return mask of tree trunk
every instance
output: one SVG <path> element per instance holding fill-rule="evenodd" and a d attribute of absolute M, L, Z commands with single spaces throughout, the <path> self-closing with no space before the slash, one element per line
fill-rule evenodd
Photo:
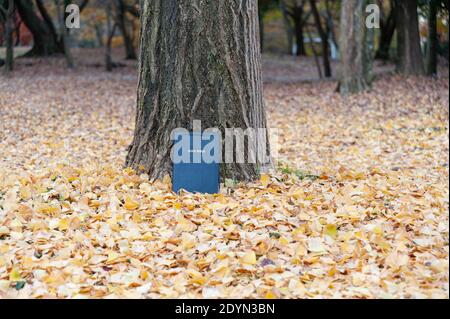
<path fill-rule="evenodd" d="M 437 18 L 438 0 L 430 0 L 429 6 L 428 29 L 428 35 L 426 67 L 427 75 L 437 75 L 437 62 L 438 52 L 437 54 L 438 46 L 437 23 Z"/>
<path fill-rule="evenodd" d="M 311 9 L 314 17 L 317 28 L 318 31 L 321 39 L 322 51 L 322 58 L 323 60 L 325 77 L 331 77 L 332 75 L 331 67 L 329 57 L 329 47 L 328 38 L 326 33 L 322 25 L 320 16 L 316 6 L 315 0 L 310 0 Z"/>
<path fill-rule="evenodd" d="M 13 37 L 14 25 L 13 21 L 14 11 L 14 4 L 13 0 L 8 0 L 8 8 L 6 12 L 5 32 L 6 48 L 5 67 L 4 71 L 7 75 L 9 73 L 13 70 L 14 58 L 14 42 Z"/>
<path fill-rule="evenodd" d="M 367 4 L 367 0 L 343 0 L 341 7 L 341 21 L 340 42 L 341 64 L 341 70 L 339 88 L 341 94 L 345 95 L 362 92 L 370 88 L 371 82 L 371 67 L 369 45 L 367 40 L 370 33 L 365 24 L 365 15 L 364 11 Z"/>
<path fill-rule="evenodd" d="M 391 9 L 388 16 L 385 21 L 380 21 L 380 27 L 379 46 L 375 56 L 376 59 L 384 60 L 385 61 L 389 59 L 389 54 L 390 48 L 395 31 L 396 27 L 396 22 L 394 6 L 391 4 Z"/>
<path fill-rule="evenodd" d="M 297 48 L 297 56 L 306 56 L 306 52 L 304 44 L 303 23 L 303 10 L 301 9 L 297 9 L 295 13 L 295 19 L 293 19 L 294 23 L 296 40 Z"/>
<path fill-rule="evenodd" d="M 60 41 L 62 42 L 64 49 L 64 53 L 67 65 L 67 67 L 71 69 L 75 67 L 73 57 L 71 53 L 70 46 L 70 41 L 69 37 L 68 30 L 65 25 L 65 13 L 64 15 L 66 5 L 66 1 L 60 0 L 55 0 L 55 4 L 57 9 L 57 13 L 59 22 L 60 30 Z"/>
<path fill-rule="evenodd" d="M 105 65 L 106 71 L 110 72 L 113 70 L 112 51 L 111 47 L 112 45 L 112 40 L 114 36 L 117 25 L 115 22 L 112 26 L 112 12 L 111 3 L 107 3 L 106 8 L 106 18 L 107 36 L 107 40 L 105 48 Z"/>
<path fill-rule="evenodd" d="M 161 178 L 172 172 L 171 149 L 171 131 L 176 128 L 184 128 L 193 131 L 193 120 L 201 120 L 201 128 L 219 128 L 223 134 L 226 128 L 236 128 L 245 130 L 249 128 L 266 128 L 266 117 L 263 102 L 257 0 L 202 1 L 198 0 L 151 0 L 146 2 L 142 9 L 141 22 L 141 46 L 137 110 L 135 133 L 125 164 L 141 172 L 148 173 L 151 179 Z M 233 178 L 237 180 L 253 180 L 259 178 L 260 164 L 244 163 L 221 164 L 221 173 L 223 178 Z M 263 140 L 257 138 L 255 143 L 246 146 L 253 148 Z M 268 143 L 264 143 L 264 151 L 270 152 Z"/>
<path fill-rule="evenodd" d="M 96 37 L 98 44 L 99 47 L 103 47 L 104 45 L 103 39 L 103 35 L 102 26 L 98 23 L 97 22 L 94 26 Z"/>
<path fill-rule="evenodd" d="M 281 0 L 279 6 L 280 4 L 280 12 L 281 10 L 283 16 L 283 20 L 285 27 L 287 38 L 287 46 L 288 46 L 287 50 L 287 54 L 292 55 L 294 39 L 293 31 L 288 15 L 285 2 Z"/>
<path fill-rule="evenodd" d="M 33 46 L 31 50 L 24 55 L 27 56 L 46 56 L 58 53 L 63 53 L 63 46 L 57 41 L 55 33 L 49 28 L 47 24 L 38 17 L 35 12 L 31 1 L 27 0 L 16 0 L 15 3 L 22 20 L 33 35 Z"/>
<path fill-rule="evenodd" d="M 127 21 L 125 13 L 126 13 L 125 4 L 124 6 L 123 0 L 118 0 L 117 3 L 117 22 L 123 38 L 126 54 L 126 59 L 129 60 L 136 60 L 137 58 L 135 50 L 132 39 L 129 34 L 127 27 Z"/>
<path fill-rule="evenodd" d="M 21 27 L 21 23 L 23 22 L 19 21 L 15 27 L 15 46 L 17 46 L 21 45 L 20 40 L 21 42 L 21 33 L 20 31 Z"/>
<path fill-rule="evenodd" d="M 404 74 L 421 75 L 425 73 L 421 48 L 418 23 L 417 2 L 414 0 L 403 1 L 405 0 L 395 0 L 395 7 L 398 33 L 397 38 L 398 43 L 397 48 L 398 52 L 397 71 Z"/>

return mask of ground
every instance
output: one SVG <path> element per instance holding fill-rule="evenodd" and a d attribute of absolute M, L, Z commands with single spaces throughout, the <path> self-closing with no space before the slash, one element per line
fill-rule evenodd
<path fill-rule="evenodd" d="M 315 72 L 313 60 L 267 57 L 264 64 L 265 94 L 270 126 L 279 130 L 275 171 L 254 183 L 236 185 L 228 181 L 219 195 L 172 194 L 169 179 L 152 183 L 123 166 L 127 148 L 133 136 L 136 78 L 135 63 L 127 62 L 112 73 L 106 73 L 101 66 L 101 52 L 85 50 L 76 71 L 66 71 L 63 59 L 19 60 L 15 74 L 11 78 L 0 77 L 0 297 L 67 298 L 178 298 L 183 297 L 328 298 L 449 298 L 448 220 L 449 214 L 448 68 L 439 78 L 405 78 L 383 72 L 378 75 L 372 92 L 343 99 L 335 91 L 336 83 L 332 81 L 315 82 L 306 70 Z"/>

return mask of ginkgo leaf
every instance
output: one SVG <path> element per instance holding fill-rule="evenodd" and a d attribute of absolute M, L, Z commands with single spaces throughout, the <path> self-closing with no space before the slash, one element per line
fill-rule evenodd
<path fill-rule="evenodd" d="M 128 210 L 136 210 L 140 206 L 138 201 L 137 201 L 128 195 L 125 199 L 124 207 Z"/>
<path fill-rule="evenodd" d="M 18 269 L 14 267 L 15 268 L 12 268 L 9 274 L 9 280 L 13 282 L 18 282 L 23 280 Z"/>
<path fill-rule="evenodd" d="M 262 174 L 260 179 L 260 183 L 265 187 L 266 187 L 271 183 L 271 179 L 269 175 L 263 174 Z"/>
<path fill-rule="evenodd" d="M 249 265 L 256 265 L 257 263 L 256 255 L 254 251 L 250 251 L 246 253 L 240 258 L 241 263 Z"/>

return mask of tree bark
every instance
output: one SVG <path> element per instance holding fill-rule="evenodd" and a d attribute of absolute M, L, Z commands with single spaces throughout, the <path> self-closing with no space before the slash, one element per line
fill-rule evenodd
<path fill-rule="evenodd" d="M 427 54 L 426 65 L 426 69 L 427 75 L 436 75 L 437 73 L 438 44 L 437 25 L 437 20 L 438 0 L 430 0 L 429 5 L 428 29 Z"/>
<path fill-rule="evenodd" d="M 257 0 L 202 1 L 198 0 L 146 0 L 141 12 L 141 46 L 136 124 L 134 137 L 126 161 L 127 166 L 148 174 L 151 179 L 161 178 L 172 172 L 171 149 L 171 131 L 176 128 L 184 128 L 193 131 L 193 120 L 201 120 L 202 128 L 219 128 L 223 135 L 225 128 L 266 128 L 266 117 L 263 102 Z M 238 180 L 253 180 L 259 177 L 260 165 L 248 163 L 221 164 L 221 174 L 223 178 L 232 178 Z M 270 152 L 268 143 L 264 143 L 266 152 Z"/>
<path fill-rule="evenodd" d="M 323 28 L 319 12 L 316 5 L 315 0 L 310 0 L 311 9 L 313 14 L 316 25 L 321 39 L 322 51 L 322 56 L 324 68 L 324 71 L 325 77 L 331 77 L 332 75 L 331 66 L 329 56 L 329 46 L 327 34 Z"/>
<path fill-rule="evenodd" d="M 368 46 L 368 36 L 371 34 L 365 25 L 365 14 L 364 12 L 367 2 L 366 0 L 343 0 L 341 7 L 341 20 L 340 43 L 341 65 L 341 70 L 339 88 L 341 94 L 345 95 L 362 92 L 370 88 L 371 84 L 371 58 Z"/>
<path fill-rule="evenodd" d="M 422 51 L 421 48 L 418 22 L 417 3 L 415 0 L 410 0 L 406 1 L 402 0 L 395 0 L 395 7 L 398 33 L 397 38 L 398 43 L 397 46 L 398 53 L 397 62 L 397 71 L 400 73 L 410 75 L 421 75 L 425 74 Z"/>
<path fill-rule="evenodd" d="M 15 3 L 22 20 L 32 34 L 34 43 L 32 49 L 24 55 L 27 56 L 46 56 L 58 53 L 63 53 L 63 46 L 57 41 L 56 36 L 49 26 L 36 15 L 31 0 L 16 0 Z"/>

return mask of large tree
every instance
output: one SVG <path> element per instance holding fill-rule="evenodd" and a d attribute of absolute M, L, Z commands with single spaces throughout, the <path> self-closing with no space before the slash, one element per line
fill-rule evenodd
<path fill-rule="evenodd" d="M 341 8 L 340 52 L 341 54 L 341 70 L 339 87 L 341 94 L 346 95 L 352 93 L 357 93 L 368 89 L 371 84 L 371 64 L 372 59 L 370 46 L 371 42 L 370 36 L 374 35 L 366 26 L 366 21 L 365 8 L 369 1 L 365 0 L 343 0 Z"/>
<path fill-rule="evenodd" d="M 425 72 L 421 47 L 420 42 L 420 38 L 418 22 L 417 1 L 415 0 L 394 0 L 395 6 L 397 29 L 397 71 L 404 74 L 423 75 Z"/>
<path fill-rule="evenodd" d="M 142 172 L 148 173 L 151 179 L 160 178 L 172 172 L 171 151 L 171 131 L 176 128 L 185 128 L 192 130 L 193 120 L 202 120 L 202 128 L 219 128 L 222 132 L 227 128 L 266 128 L 266 118 L 263 101 L 260 54 L 257 0 L 202 1 L 198 0 L 142 0 L 140 62 L 136 124 L 134 138 L 129 148 L 126 165 Z M 222 177 L 240 180 L 255 180 L 259 175 L 261 165 L 248 163 L 221 164 Z M 263 144 L 268 152 L 269 144 Z"/>

